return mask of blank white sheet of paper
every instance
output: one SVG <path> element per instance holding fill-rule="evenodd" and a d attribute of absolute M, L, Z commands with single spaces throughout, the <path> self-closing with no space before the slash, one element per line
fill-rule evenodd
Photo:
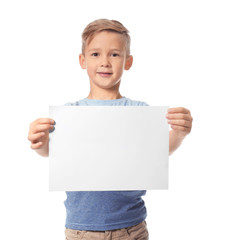
<path fill-rule="evenodd" d="M 49 106 L 50 117 L 56 121 L 55 130 L 49 134 L 50 138 L 49 147 L 49 191 L 92 191 L 135 190 L 168 189 L 168 167 L 169 145 L 169 128 L 166 117 L 168 107 L 134 106 Z"/>

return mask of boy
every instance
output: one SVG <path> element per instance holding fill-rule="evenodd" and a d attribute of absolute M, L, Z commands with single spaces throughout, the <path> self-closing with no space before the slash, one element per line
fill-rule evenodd
<path fill-rule="evenodd" d="M 145 221 L 146 215 L 146 209 L 142 197 L 147 191 L 100 191 L 92 192 L 82 191 L 80 192 L 66 192 L 67 196 L 65 203 L 67 214 L 65 235 L 67 240 L 80 239 L 148 239 L 148 232 Z M 90 91 L 88 97 L 75 102 L 66 104 L 71 106 L 98 105 L 113 106 L 117 105 L 124 106 L 149 106 L 145 102 L 135 101 L 120 95 L 119 88 L 123 70 L 129 70 L 132 65 L 133 58 L 130 54 L 130 37 L 126 28 L 118 21 L 103 19 L 99 19 L 89 24 L 83 32 L 82 37 L 83 42 L 82 47 L 82 52 L 79 56 L 80 64 L 82 68 L 87 70 L 90 82 Z M 179 146 L 187 134 L 191 131 L 192 123 L 192 118 L 189 110 L 182 108 L 170 108 L 166 117 L 171 126 L 169 145 L 169 154 L 172 154 Z M 40 118 L 31 123 L 28 138 L 31 142 L 31 148 L 42 156 L 48 156 L 49 130 L 54 129 L 54 120 L 47 118 Z"/>

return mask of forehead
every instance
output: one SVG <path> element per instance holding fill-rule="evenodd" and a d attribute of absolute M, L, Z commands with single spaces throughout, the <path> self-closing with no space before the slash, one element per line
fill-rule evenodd
<path fill-rule="evenodd" d="M 125 47 L 125 41 L 124 37 L 120 34 L 115 32 L 105 31 L 101 31 L 103 32 L 96 33 L 90 41 L 89 43 L 89 39 L 88 39 L 86 47 L 89 49 L 94 48 L 105 48 L 107 47 L 119 49 L 124 49 Z"/>

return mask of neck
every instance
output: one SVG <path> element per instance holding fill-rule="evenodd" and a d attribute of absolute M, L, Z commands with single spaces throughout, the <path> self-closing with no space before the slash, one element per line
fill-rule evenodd
<path fill-rule="evenodd" d="M 106 100 L 110 100 L 122 98 L 122 97 L 119 91 L 119 86 L 120 82 L 112 88 L 110 89 L 96 88 L 98 87 L 91 86 L 90 91 L 90 92 L 87 98 L 89 99 Z"/>

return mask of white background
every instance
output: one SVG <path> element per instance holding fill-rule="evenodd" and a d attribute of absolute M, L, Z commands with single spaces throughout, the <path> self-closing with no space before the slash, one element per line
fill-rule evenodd
<path fill-rule="evenodd" d="M 63 203 L 66 196 L 64 192 L 48 193 L 48 158 L 41 158 L 31 149 L 27 137 L 30 122 L 40 117 L 48 117 L 48 105 L 61 105 L 70 101 L 75 101 L 88 96 L 89 90 L 89 82 L 85 71 L 80 68 L 78 61 L 81 45 L 81 33 L 88 23 L 98 18 L 106 18 L 120 20 L 130 31 L 132 40 L 131 52 L 134 57 L 134 66 L 122 76 L 121 94 L 134 100 L 144 101 L 153 106 L 158 105 L 183 106 L 190 109 L 194 119 L 192 132 L 184 141 L 183 145 L 170 157 L 169 190 L 148 191 L 144 199 L 146 203 L 148 214 L 147 221 L 151 239 L 155 240 L 226 239 L 225 223 L 226 219 L 226 156 L 225 151 L 226 135 L 225 92 L 226 68 L 226 13 L 225 1 L 214 0 L 166 1 L 69 1 L 32 0 L 8 1 L 0 1 L 0 99 L 1 108 L 0 127 L 1 134 L 0 143 L 0 154 L 1 164 L 0 173 L 1 195 L 0 201 L 1 239 L 64 239 L 65 209 Z"/>

